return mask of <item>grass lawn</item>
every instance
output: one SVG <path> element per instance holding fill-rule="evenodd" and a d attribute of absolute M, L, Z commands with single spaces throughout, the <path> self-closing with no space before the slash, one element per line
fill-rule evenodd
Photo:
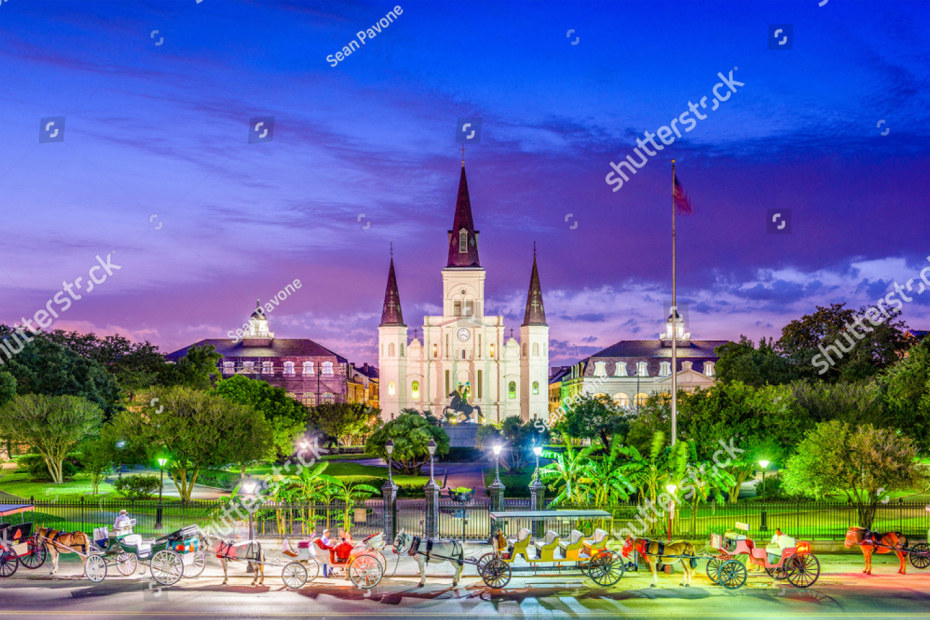
<path fill-rule="evenodd" d="M 501 472 L 500 476 L 501 482 L 506 486 L 505 497 L 530 497 L 529 486 L 532 481 L 535 470 L 535 467 L 527 467 L 523 472 L 517 473 L 507 473 Z M 495 468 L 491 467 L 484 470 L 485 487 L 489 487 L 495 480 Z"/>
<path fill-rule="evenodd" d="M 367 458 L 362 455 L 333 455 L 333 457 L 323 457 L 323 461 L 327 463 L 326 474 L 348 482 L 368 484 L 380 489 L 381 485 L 388 479 L 388 471 L 386 466 L 368 465 L 345 461 Z M 409 493 L 417 493 L 425 486 L 429 479 L 428 475 L 415 476 L 402 474 L 395 472 L 393 476 L 394 482 L 402 489 L 407 489 Z M 267 464 L 247 468 L 246 472 L 250 475 L 260 477 L 272 475 L 275 466 Z M 230 469 L 227 473 L 238 476 L 238 469 Z M 294 468 L 290 468 L 290 473 L 294 473 Z"/>
<path fill-rule="evenodd" d="M 92 487 L 90 477 L 86 474 L 77 474 L 71 479 L 67 479 L 60 485 L 53 484 L 49 481 L 41 481 L 31 480 L 29 473 L 5 470 L 0 479 L 0 491 L 26 499 L 33 498 L 37 501 L 79 501 L 83 496 L 87 502 L 102 499 L 125 500 L 116 493 L 112 485 L 104 481 L 99 484 L 97 494 L 92 496 Z M 163 501 L 169 503 L 179 501 L 175 498 L 165 497 Z M 152 498 L 158 498 L 156 493 Z M 127 476 L 133 474 L 123 474 Z"/>

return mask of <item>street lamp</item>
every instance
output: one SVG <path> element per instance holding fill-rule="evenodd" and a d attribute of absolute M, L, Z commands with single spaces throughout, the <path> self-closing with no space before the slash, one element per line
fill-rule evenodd
<path fill-rule="evenodd" d="M 154 528 L 157 530 L 162 528 L 162 521 L 163 505 L 162 501 L 163 481 L 164 468 L 168 459 L 160 456 L 157 460 L 160 470 L 160 477 L 159 496 L 158 505 L 156 513 L 156 522 Z"/>
<path fill-rule="evenodd" d="M 533 450 L 536 460 L 535 480 L 537 483 L 540 481 L 539 476 L 539 457 L 541 456 L 543 448 L 540 446 L 534 445 Z"/>
<path fill-rule="evenodd" d="M 257 486 L 257 482 L 249 476 L 247 476 L 240 485 L 240 489 L 244 497 L 251 500 L 255 498 L 255 491 Z M 251 501 L 248 508 L 249 520 L 249 540 L 253 540 L 254 536 L 253 531 L 253 507 Z"/>
<path fill-rule="evenodd" d="M 391 457 L 394 450 L 395 445 L 392 438 L 389 438 L 385 444 L 385 449 L 388 456 L 387 460 L 389 469 L 389 482 L 393 487 L 392 470 L 392 459 Z"/>
<path fill-rule="evenodd" d="M 763 488 L 762 494 L 763 502 L 765 499 L 765 476 L 766 470 L 770 462 L 767 460 L 759 460 L 759 464 L 762 468 L 762 490 Z"/>
<path fill-rule="evenodd" d="M 668 541 L 671 542 L 672 530 L 672 514 L 674 511 L 674 501 L 669 505 L 668 516 Z M 673 483 L 668 483 L 665 488 L 670 495 L 674 497 L 677 490 L 677 485 Z"/>
<path fill-rule="evenodd" d="M 503 447 L 501 443 L 497 443 L 491 448 L 496 458 L 496 469 L 495 484 L 503 485 L 499 477 L 499 464 L 500 460 L 499 457 Z"/>
<path fill-rule="evenodd" d="M 434 456 L 436 451 L 437 445 L 432 437 L 427 447 L 430 457 L 430 481 L 431 485 L 436 485 L 434 478 Z"/>

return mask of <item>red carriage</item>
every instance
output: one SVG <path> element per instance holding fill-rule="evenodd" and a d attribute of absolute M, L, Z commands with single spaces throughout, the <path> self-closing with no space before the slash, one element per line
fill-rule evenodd
<path fill-rule="evenodd" d="M 810 552 L 810 543 L 783 536 L 778 548 L 758 547 L 748 535 L 749 528 L 747 524 L 736 523 L 736 531 L 728 531 L 724 535 L 712 534 L 710 547 L 718 553 L 709 560 L 706 569 L 708 576 L 712 581 L 729 589 L 736 589 L 744 585 L 748 577 L 747 563 L 764 568 L 767 574 L 777 580 L 785 579 L 795 587 L 806 588 L 814 584 L 820 576 L 820 563 L 816 556 Z"/>
<path fill-rule="evenodd" d="M 20 524 L 6 523 L 0 525 L 0 577 L 11 577 L 21 565 L 29 569 L 36 569 L 42 566 L 46 560 L 47 552 L 44 545 L 38 541 L 33 532 L 33 522 L 25 522 L 20 516 Z M 30 505 L 14 505 L 4 505 L 0 510 L 0 517 L 7 517 L 17 514 L 33 511 L 34 507 Z"/>

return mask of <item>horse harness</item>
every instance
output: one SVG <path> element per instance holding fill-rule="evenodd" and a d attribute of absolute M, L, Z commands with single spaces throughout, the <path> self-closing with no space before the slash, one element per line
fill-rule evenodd
<path fill-rule="evenodd" d="M 451 541 L 453 548 L 453 553 L 458 557 L 448 557 L 441 555 L 437 555 L 433 556 L 432 549 L 435 541 L 432 539 L 426 539 L 426 548 L 425 552 L 421 551 L 420 547 L 423 541 L 421 537 L 412 537 L 410 548 L 408 554 L 411 558 L 417 555 L 424 555 L 426 559 L 426 563 L 428 566 L 431 557 L 452 562 L 456 562 L 459 566 L 463 566 L 464 552 L 461 543 L 455 540 Z"/>
<path fill-rule="evenodd" d="M 67 534 L 66 532 L 53 529 L 48 529 L 44 537 L 47 541 L 51 543 L 54 549 L 60 553 L 63 550 L 72 551 L 72 548 L 58 541 L 62 538 L 61 537 Z M 84 544 L 79 545 L 83 549 L 83 553 L 87 553 L 87 544 L 85 540 Z M 76 532 L 75 532 L 71 533 L 73 537 Z"/>

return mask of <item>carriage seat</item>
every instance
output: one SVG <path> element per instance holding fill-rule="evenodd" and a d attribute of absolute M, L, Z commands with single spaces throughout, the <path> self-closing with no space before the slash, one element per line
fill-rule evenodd
<path fill-rule="evenodd" d="M 570 534 L 570 539 L 568 544 L 562 543 L 560 541 L 561 556 L 567 560 L 579 560 L 584 546 L 583 541 L 583 532 L 573 529 Z"/>
<path fill-rule="evenodd" d="M 732 541 L 744 541 L 748 538 L 746 534 L 741 533 L 733 531 L 726 531 L 724 535 L 725 539 Z"/>
<path fill-rule="evenodd" d="M 608 534 L 605 530 L 599 528 L 594 531 L 593 538 L 583 540 L 584 552 L 589 556 L 594 556 L 594 551 L 606 549 Z"/>
<path fill-rule="evenodd" d="M 21 543 L 31 535 L 33 527 L 33 522 L 26 522 L 19 525 L 10 524 L 3 534 L 3 529 L 0 529 L 0 538 L 6 538 L 6 541 L 13 544 Z"/>
<path fill-rule="evenodd" d="M 518 533 L 517 539 L 509 541 L 509 545 L 506 554 L 501 553 L 501 558 L 507 560 L 513 560 L 518 554 L 523 554 L 526 559 L 527 556 L 527 550 L 531 541 L 531 531 L 527 528 L 522 528 Z"/>
<path fill-rule="evenodd" d="M 136 554 L 139 556 L 143 556 L 151 553 L 153 541 L 151 540 L 144 540 L 140 534 L 130 534 L 121 538 L 120 542 L 126 546 L 136 547 Z"/>
<path fill-rule="evenodd" d="M 797 539 L 787 535 L 783 535 L 778 538 L 774 544 L 767 545 L 766 550 L 768 553 L 774 556 L 781 557 L 785 549 L 793 548 L 797 547 Z"/>
<path fill-rule="evenodd" d="M 533 543 L 537 553 L 537 559 L 543 561 L 554 561 L 555 550 L 559 547 L 560 537 L 555 531 L 548 530 L 542 543 L 537 542 Z"/>

